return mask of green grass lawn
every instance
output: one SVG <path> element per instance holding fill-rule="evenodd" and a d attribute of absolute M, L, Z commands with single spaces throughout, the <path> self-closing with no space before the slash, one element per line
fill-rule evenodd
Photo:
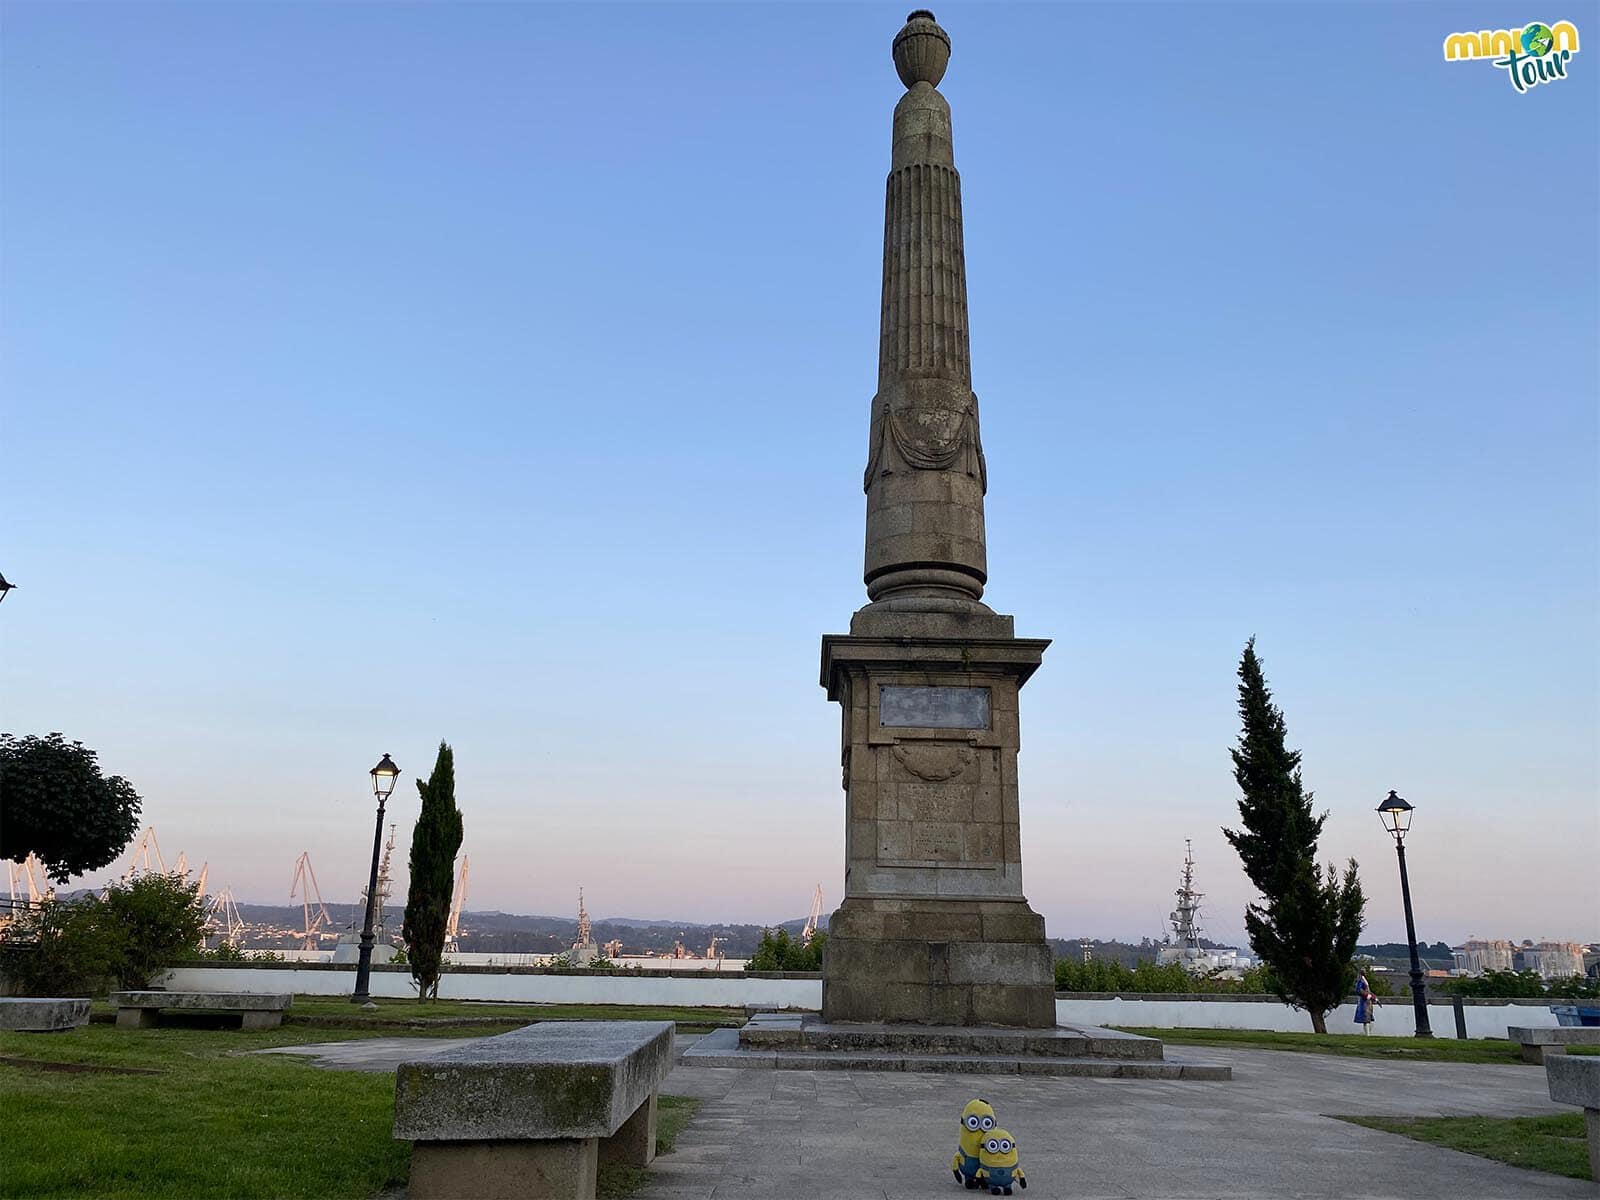
<path fill-rule="evenodd" d="M 741 1008 L 712 1007 L 554 1004 L 540 1005 L 472 1001 L 443 1001 L 427 1004 L 414 1000 L 376 999 L 377 1012 L 367 1013 L 344 997 L 296 995 L 285 1020 L 294 1026 L 373 1031 L 379 1033 L 403 1032 L 408 1025 L 431 1026 L 430 1033 L 444 1032 L 493 1023 L 500 1026 L 487 1032 L 503 1032 L 535 1021 L 584 1019 L 671 1020 L 681 1033 L 703 1033 L 719 1027 L 737 1027 L 746 1021 Z M 92 1011 L 98 1019 L 111 1019 L 116 1009 L 102 1000 L 92 1004 Z M 203 1020 L 183 1014 L 165 1014 L 163 1019 L 176 1024 L 186 1019 Z"/>
<path fill-rule="evenodd" d="M 1525 1168 L 1539 1170 L 1583 1180 L 1593 1179 L 1588 1164 L 1583 1114 L 1576 1112 L 1552 1116 L 1513 1118 L 1473 1117 L 1404 1118 L 1364 1116 L 1345 1116 L 1340 1119 L 1372 1129 L 1384 1131 Z"/>
<path fill-rule="evenodd" d="M 445 1000 L 429 1004 L 414 1000 L 377 999 L 378 1012 L 369 1014 L 343 997 L 307 996 L 295 995 L 290 1017 L 336 1018 L 364 1022 L 452 1019 L 478 1020 L 504 1018 L 507 1023 L 520 1024 L 538 1020 L 587 1019 L 671 1020 L 685 1032 L 703 1031 L 718 1027 L 743 1025 L 745 1018 L 742 1008 L 711 1008 L 676 1006 L 594 1005 L 537 1005 Z"/>
<path fill-rule="evenodd" d="M 254 1055 L 245 1051 L 289 1044 L 404 1034 L 392 1028 L 357 1030 L 286 1026 L 270 1031 L 215 1030 L 178 1027 L 133 1031 L 95 1023 L 65 1034 L 0 1034 L 0 1197 L 117 1200 L 137 1198 L 296 1198 L 363 1200 L 406 1180 L 409 1144 L 392 1140 L 394 1076 L 322 1069 L 294 1056 Z M 660 1139 L 670 1143 L 694 1108 L 663 1096 L 659 1121 Z M 607 1170 L 607 1195 L 625 1196 L 642 1183 L 642 1173 Z M 492 1034 L 496 1027 L 467 1027 L 461 1034 Z"/>
<path fill-rule="evenodd" d="M 1219 1029 L 1164 1029 L 1137 1027 L 1120 1027 L 1132 1033 L 1155 1037 L 1169 1044 L 1267 1049 L 1396 1060 L 1522 1065 L 1518 1045 L 1502 1040 L 1441 1038 L 1425 1039 L 1354 1034 L 1325 1034 Z"/>

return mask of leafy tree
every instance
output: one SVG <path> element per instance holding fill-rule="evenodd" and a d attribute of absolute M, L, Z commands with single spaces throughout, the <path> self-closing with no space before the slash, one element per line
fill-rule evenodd
<path fill-rule="evenodd" d="M 421 998 L 436 1000 L 453 889 L 453 864 L 463 839 L 463 820 L 455 801 L 453 754 L 450 745 L 441 741 L 434 769 L 427 781 L 417 780 L 422 803 L 411 841 L 409 889 L 403 924 L 403 935 L 412 975 Z"/>
<path fill-rule="evenodd" d="M 775 932 L 769 929 L 764 931 L 757 949 L 747 964 L 747 970 L 806 972 L 820 971 L 827 935 L 825 931 L 816 930 L 808 943 L 792 939 L 786 930 L 780 929 Z"/>
<path fill-rule="evenodd" d="M 1264 901 L 1248 905 L 1244 919 L 1252 947 L 1275 979 L 1274 994 L 1293 1006 L 1307 1010 L 1316 1033 L 1326 1033 L 1325 1016 L 1349 994 L 1356 974 L 1351 958 L 1362 930 L 1365 901 L 1353 857 L 1341 877 L 1333 865 L 1321 869 L 1316 860 L 1317 842 L 1327 814 L 1313 815 L 1311 794 L 1303 789 L 1299 752 L 1285 748 L 1286 724 L 1268 689 L 1252 638 L 1245 648 L 1238 671 L 1241 735 L 1232 755 L 1242 829 L 1222 831 L 1238 853 L 1246 873 Z"/>
<path fill-rule="evenodd" d="M 106 866 L 129 844 L 135 834 L 142 801 L 130 783 L 120 776 L 102 777 L 95 752 L 76 741 L 68 743 L 58 731 L 43 737 L 0 734 L 0 858 L 22 860 L 35 853 L 54 882 L 65 883 L 70 877 Z"/>

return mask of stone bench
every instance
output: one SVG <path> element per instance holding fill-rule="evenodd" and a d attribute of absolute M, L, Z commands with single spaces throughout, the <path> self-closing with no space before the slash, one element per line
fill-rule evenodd
<path fill-rule="evenodd" d="M 45 1032 L 64 1031 L 87 1024 L 91 1002 L 85 998 L 3 997 L 0 1001 L 0 1031 Z"/>
<path fill-rule="evenodd" d="M 1565 1055 L 1568 1045 L 1600 1046 L 1600 1027 L 1508 1027 L 1507 1036 L 1510 1041 L 1520 1043 L 1523 1061 L 1536 1064 L 1544 1063 L 1549 1055 Z"/>
<path fill-rule="evenodd" d="M 1583 1107 L 1585 1113 L 1588 1156 L 1592 1176 L 1600 1181 L 1600 1057 L 1570 1056 L 1563 1053 L 1546 1060 L 1547 1084 L 1550 1097 L 1555 1102 Z"/>
<path fill-rule="evenodd" d="M 507 1034 L 475 1040 L 423 1060 L 404 1062 L 397 1068 L 394 1138 L 412 1141 L 409 1200 L 473 1197 L 488 1200 L 513 1197 L 594 1197 L 598 1162 L 646 1166 L 655 1154 L 658 1089 L 674 1063 L 672 1022 L 622 1021 L 541 1022 Z"/>
<path fill-rule="evenodd" d="M 159 1012 L 164 1009 L 195 1011 L 239 1013 L 242 1029 L 266 1029 L 280 1026 L 284 1011 L 291 1007 L 292 997 L 288 994 L 270 994 L 142 990 L 112 992 L 108 1000 L 117 1008 L 116 1026 L 123 1028 L 147 1028 L 156 1026 Z"/>

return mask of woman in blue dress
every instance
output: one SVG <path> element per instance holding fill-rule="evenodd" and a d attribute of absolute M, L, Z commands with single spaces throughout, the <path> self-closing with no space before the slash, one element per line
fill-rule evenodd
<path fill-rule="evenodd" d="M 1359 971 L 1356 983 L 1356 992 L 1358 999 L 1354 1018 L 1355 1022 L 1362 1025 L 1364 1034 L 1369 1033 L 1371 1024 L 1376 1020 L 1374 1010 L 1377 1005 L 1377 1000 L 1370 987 L 1363 971 Z"/>

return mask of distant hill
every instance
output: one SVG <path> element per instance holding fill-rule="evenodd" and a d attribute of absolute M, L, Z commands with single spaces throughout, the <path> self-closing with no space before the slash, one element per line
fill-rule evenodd
<path fill-rule="evenodd" d="M 692 953 L 705 955 L 715 934 L 719 952 L 733 959 L 753 955 L 765 927 L 752 924 L 703 924 L 694 922 L 629 918 L 594 919 L 591 933 L 596 943 L 622 942 L 622 954 L 671 953 L 679 941 Z M 577 918 L 467 910 L 461 917 L 460 945 L 462 952 L 520 954 L 553 954 L 569 948 L 577 937 Z M 239 915 L 253 928 L 245 944 L 258 948 L 287 948 L 296 942 L 292 932 L 304 927 L 302 906 L 239 904 Z M 364 915 L 359 904 L 326 904 L 334 931 L 353 929 Z M 403 919 L 403 906 L 391 903 L 383 908 L 388 930 L 398 932 Z M 804 927 L 804 919 L 795 919 L 776 926 L 797 935 Z"/>

